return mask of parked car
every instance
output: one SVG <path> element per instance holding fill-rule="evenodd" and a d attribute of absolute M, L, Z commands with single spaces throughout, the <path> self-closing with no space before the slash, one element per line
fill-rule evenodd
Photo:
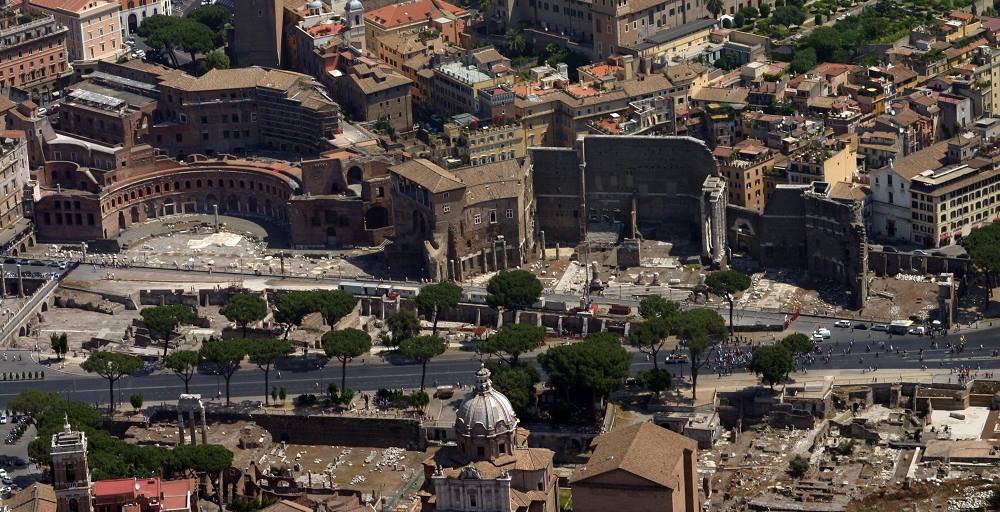
<path fill-rule="evenodd" d="M 856 330 L 868 330 L 868 328 L 867 324 L 861 323 L 856 323 L 858 324 L 854 324 L 853 328 Z"/>
<path fill-rule="evenodd" d="M 814 335 L 819 334 L 822 338 L 826 339 L 831 338 L 832 334 L 830 330 L 825 328 L 819 328 L 814 331 Z"/>
<path fill-rule="evenodd" d="M 812 335 L 812 340 L 815 342 L 821 342 L 825 339 L 820 333 L 816 332 L 815 331 Z"/>
<path fill-rule="evenodd" d="M 910 329 L 909 328 L 908 334 L 921 336 L 926 335 L 927 331 L 926 327 L 921 326 L 917 326 Z"/>
<path fill-rule="evenodd" d="M 878 331 L 887 332 L 889 329 L 888 325 L 884 324 L 876 324 L 871 327 L 872 332 L 873 331 Z"/>
<path fill-rule="evenodd" d="M 838 320 L 834 325 L 839 328 L 850 328 L 851 324 L 850 320 Z"/>

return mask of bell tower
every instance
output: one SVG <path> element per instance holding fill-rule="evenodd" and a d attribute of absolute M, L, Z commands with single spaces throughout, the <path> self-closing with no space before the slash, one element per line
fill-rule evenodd
<path fill-rule="evenodd" d="M 57 500 L 57 512 L 91 512 L 92 504 L 90 488 L 91 484 L 89 471 L 87 463 L 87 442 L 86 435 L 82 432 L 72 431 L 67 417 L 64 421 L 64 429 L 52 436 L 51 450 L 53 485 Z"/>
<path fill-rule="evenodd" d="M 365 51 L 365 24 L 363 19 L 364 15 L 364 9 L 360 0 L 350 0 L 345 6 L 345 11 L 344 15 L 346 31 L 346 38 L 351 45 L 363 52 Z"/>

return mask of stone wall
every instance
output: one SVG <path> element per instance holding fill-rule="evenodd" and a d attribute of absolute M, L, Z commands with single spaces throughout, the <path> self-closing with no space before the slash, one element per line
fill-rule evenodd
<path fill-rule="evenodd" d="M 255 414 L 251 418 L 271 434 L 274 442 L 285 442 L 293 444 L 314 444 L 382 448 L 391 447 L 406 447 L 422 449 L 426 443 L 421 434 L 420 422 L 416 419 L 400 418 L 382 418 L 335 416 L 312 416 Z"/>
<path fill-rule="evenodd" d="M 900 273 L 913 274 L 930 274 L 951 273 L 960 279 L 969 271 L 969 259 L 939 255 L 879 251 L 869 250 L 868 270 L 878 276 L 893 276 Z"/>

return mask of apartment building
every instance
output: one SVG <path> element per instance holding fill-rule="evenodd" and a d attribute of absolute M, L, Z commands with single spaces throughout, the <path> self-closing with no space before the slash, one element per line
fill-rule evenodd
<path fill-rule="evenodd" d="M 817 141 L 792 156 L 787 170 L 788 174 L 788 184 L 808 184 L 814 181 L 821 181 L 829 183 L 845 182 L 850 183 L 854 181 L 854 177 L 857 171 L 857 162 L 855 150 L 849 146 L 838 147 L 838 143 L 825 143 Z"/>
<path fill-rule="evenodd" d="M 330 72 L 333 76 L 331 90 L 335 99 L 343 109 L 350 113 L 353 119 L 373 122 L 384 121 L 395 131 L 408 131 L 413 128 L 412 105 L 410 91 L 411 81 L 388 66 L 372 59 L 361 57 L 350 59 L 342 58 L 340 68 Z"/>
<path fill-rule="evenodd" d="M 2 195 L 0 195 L 0 248 L 6 250 L 10 242 L 19 236 L 27 226 L 25 220 L 26 213 L 25 202 L 30 206 L 31 198 L 24 198 L 25 188 L 30 179 L 26 139 L 23 132 L 6 130 L 0 130 L 0 186 L 2 186 Z"/>
<path fill-rule="evenodd" d="M 469 114 L 462 114 L 456 116 L 442 128 L 445 146 L 439 159 L 448 163 L 457 162 L 473 166 L 523 158 L 526 154 L 526 149 L 523 126 L 516 122 L 496 124 L 482 123 L 476 117 Z"/>
<path fill-rule="evenodd" d="M 427 30 L 436 30 L 446 42 L 456 44 L 460 43 L 460 35 L 464 32 L 467 19 L 470 15 L 469 11 L 442 0 L 412 0 L 385 6 L 364 13 L 365 33 L 365 41 L 368 48 L 378 48 L 380 39 L 388 34 L 407 33 L 412 35 Z"/>
<path fill-rule="evenodd" d="M 922 150 L 891 162 L 887 166 L 869 171 L 872 205 L 869 232 L 876 238 L 914 242 L 936 247 L 955 242 L 955 231 L 959 231 L 959 237 L 970 225 L 965 227 L 959 222 L 983 213 L 980 195 L 980 208 L 975 207 L 975 192 L 972 197 L 972 207 L 951 220 L 951 211 L 941 212 L 942 208 L 929 192 L 946 183 L 951 183 L 957 178 L 967 179 L 971 174 L 960 169 L 956 171 L 953 167 L 966 164 L 970 167 L 982 167 L 983 164 L 970 162 L 979 150 L 981 140 L 973 133 L 964 133 L 957 137 L 936 143 Z M 965 210 L 969 198 L 967 192 L 947 199 L 950 208 Z M 914 200 L 911 193 L 915 178 L 922 175 L 920 188 L 922 196 L 919 203 Z M 952 230 L 951 226 L 953 222 L 962 229 Z M 945 223 L 948 227 L 942 232 Z M 951 200 L 957 201 L 951 206 Z"/>
<path fill-rule="evenodd" d="M 603 59 L 613 54 L 620 53 L 623 49 L 632 47 L 661 31 L 686 24 L 691 21 L 711 17 L 711 13 L 707 10 L 707 2 L 703 0 L 594 0 L 592 4 L 595 59 Z"/>
<path fill-rule="evenodd" d="M 66 41 L 66 45 L 70 61 L 114 60 L 123 51 L 120 7 L 118 3 L 105 0 L 27 0 L 32 8 L 43 13 L 53 16 L 57 23 L 68 28 L 69 32 Z"/>
<path fill-rule="evenodd" d="M 147 137 L 157 103 L 153 97 L 115 89 L 106 86 L 95 80 L 88 80 L 74 85 L 65 97 L 60 114 L 58 130 L 111 146 L 131 147 L 147 142 Z"/>
<path fill-rule="evenodd" d="M 502 84 L 511 85 L 515 78 L 507 69 L 503 69 L 498 72 L 487 66 L 481 66 L 474 63 L 469 59 L 439 64 L 433 71 L 433 85 L 429 97 L 431 108 L 440 115 L 454 115 L 462 113 L 480 113 L 480 91 L 493 89 Z"/>
<path fill-rule="evenodd" d="M 910 188 L 911 202 L 911 217 L 913 228 L 913 242 L 922 243 L 925 247 L 936 248 L 956 243 L 977 227 L 1000 219 L 1000 152 L 994 151 L 988 158 L 976 158 L 969 162 L 951 165 L 937 169 L 923 171 L 912 179 Z"/>
<path fill-rule="evenodd" d="M 719 146 L 713 152 L 719 164 L 721 175 L 727 180 L 728 204 L 763 212 L 766 199 L 765 177 L 774 167 L 776 155 L 760 141 L 752 139 L 747 139 L 737 143 L 734 147 L 726 146 Z"/>
<path fill-rule="evenodd" d="M 156 15 L 172 15 L 172 0 L 118 0 L 120 8 L 120 22 L 123 36 L 134 33 L 146 18 Z"/>
<path fill-rule="evenodd" d="M 72 71 L 68 66 L 66 43 L 68 29 L 56 22 L 53 16 L 30 10 L 24 10 L 7 7 L 0 10 L 0 89 L 0 96 L 12 96 L 15 91 L 38 100 L 47 100 L 56 88 L 58 79 L 71 75 Z"/>

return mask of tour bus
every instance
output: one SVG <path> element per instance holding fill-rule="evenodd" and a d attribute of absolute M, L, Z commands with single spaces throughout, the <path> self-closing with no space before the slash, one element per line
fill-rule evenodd
<path fill-rule="evenodd" d="M 892 321 L 889 327 L 889 332 L 893 334 L 899 334 L 904 335 L 908 333 L 914 322 L 911 320 L 896 320 Z"/>

